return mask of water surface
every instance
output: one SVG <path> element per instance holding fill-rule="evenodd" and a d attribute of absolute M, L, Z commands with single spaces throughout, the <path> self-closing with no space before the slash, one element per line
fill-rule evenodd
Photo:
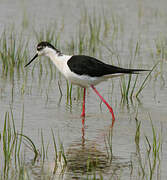
<path fill-rule="evenodd" d="M 138 120 L 141 121 L 141 151 L 145 154 L 145 135 L 152 139 L 152 130 L 150 121 L 150 117 L 157 131 L 161 133 L 161 125 L 163 128 L 163 154 L 161 158 L 161 179 L 165 179 L 166 175 L 165 163 L 167 158 L 166 149 L 167 147 L 165 134 L 167 115 L 167 87 L 166 83 L 167 71 L 166 58 L 157 54 L 156 41 L 164 42 L 163 49 L 166 50 L 166 41 L 162 41 L 166 38 L 167 28 L 167 24 L 166 20 L 167 16 L 166 9 L 167 4 L 165 0 L 155 1 L 139 1 L 107 0 L 103 1 L 97 0 L 87 1 L 78 0 L 60 1 L 40 1 L 35 0 L 27 1 L 18 1 L 20 0 L 7 1 L 1 0 L 0 9 L 0 18 L 1 34 L 6 27 L 14 26 L 17 31 L 17 35 L 21 34 L 22 28 L 26 39 L 30 39 L 28 47 L 30 51 L 29 58 L 24 61 L 28 61 L 34 54 L 37 41 L 35 40 L 34 30 L 38 32 L 52 24 L 58 32 L 63 27 L 60 37 L 61 41 L 60 47 L 64 53 L 69 53 L 67 46 L 72 37 L 75 37 L 78 30 L 80 21 L 84 15 L 85 11 L 91 16 L 95 13 L 97 18 L 104 14 L 106 18 L 112 25 L 109 26 L 110 32 L 106 39 L 100 39 L 109 46 L 112 38 L 112 28 L 118 27 L 118 36 L 112 48 L 119 55 L 121 65 L 126 67 L 130 64 L 131 56 L 130 49 L 134 49 L 137 42 L 140 42 L 140 53 L 132 63 L 134 67 L 146 68 L 151 69 L 158 60 L 162 61 L 162 67 L 158 67 L 152 74 L 147 85 L 140 96 L 139 101 L 133 97 L 133 102 L 121 104 L 120 78 L 99 84 L 97 88 L 107 101 L 108 100 L 114 109 L 116 120 L 113 131 L 112 142 L 113 162 L 110 166 L 106 160 L 104 137 L 109 132 L 112 120 L 110 114 L 104 104 L 100 103 L 99 99 L 91 89 L 87 90 L 85 127 L 83 128 L 80 116 L 82 104 L 82 98 L 77 99 L 77 87 L 73 86 L 72 97 L 72 105 L 67 101 L 66 86 L 66 82 L 64 78 L 59 76 L 57 71 L 56 76 L 50 82 L 50 74 L 43 72 L 40 81 L 39 74 L 39 59 L 35 63 L 34 74 L 33 78 L 31 73 L 33 65 L 26 69 L 28 72 L 24 93 L 21 92 L 24 81 L 24 77 L 18 78 L 16 73 L 13 80 L 1 77 L 0 82 L 0 111 L 1 122 L 3 122 L 5 112 L 12 109 L 17 129 L 21 126 L 22 111 L 24 105 L 24 133 L 33 140 L 36 145 L 40 147 L 40 131 L 43 131 L 45 143 L 51 142 L 51 127 L 55 133 L 56 137 L 60 137 L 68 156 L 70 162 L 74 162 L 68 167 L 67 174 L 67 178 L 85 176 L 84 172 L 76 172 L 78 165 L 77 152 L 83 157 L 87 156 L 86 152 L 90 149 L 94 157 L 97 153 L 103 165 L 103 171 L 104 179 L 108 179 L 112 173 L 114 178 L 121 177 L 124 179 L 138 179 L 138 175 L 136 172 L 138 168 L 138 162 L 135 143 L 136 123 L 135 117 L 138 111 Z M 118 65 L 118 61 L 114 55 L 112 59 L 110 53 L 104 46 L 103 48 L 101 60 Z M 137 86 L 139 87 L 147 74 L 143 74 L 139 78 Z M 49 157 L 51 165 L 54 158 L 53 149 L 50 149 Z M 59 81 L 62 89 L 63 95 L 62 98 L 58 86 Z M 99 149 L 95 152 L 92 147 Z M 81 165 L 85 160 L 81 158 Z M 133 81 L 136 79 L 134 74 Z M 111 23 L 115 21 L 115 25 Z M 46 61 L 43 57 L 42 61 Z"/>

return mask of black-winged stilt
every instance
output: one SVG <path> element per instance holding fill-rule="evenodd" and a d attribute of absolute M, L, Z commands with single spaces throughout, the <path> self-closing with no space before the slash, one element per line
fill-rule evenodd
<path fill-rule="evenodd" d="M 25 67 L 29 65 L 33 60 L 39 56 L 45 56 L 49 57 L 56 66 L 58 69 L 65 77 L 68 80 L 73 84 L 74 84 L 78 85 L 84 88 L 84 90 L 82 112 L 81 116 L 85 118 L 85 101 L 86 89 L 87 87 L 91 87 L 104 103 L 105 103 L 112 115 L 112 126 L 113 126 L 115 119 L 112 107 L 108 104 L 106 100 L 102 97 L 95 87 L 97 84 L 110 78 L 116 77 L 125 74 L 135 74 L 140 72 L 141 71 L 146 71 L 148 70 L 140 69 L 127 69 L 114 66 L 104 63 L 97 59 L 89 56 L 81 55 L 65 55 L 63 54 L 57 49 L 54 46 L 47 42 L 40 42 L 37 46 L 37 52 L 36 54 L 29 63 L 25 65 Z"/>

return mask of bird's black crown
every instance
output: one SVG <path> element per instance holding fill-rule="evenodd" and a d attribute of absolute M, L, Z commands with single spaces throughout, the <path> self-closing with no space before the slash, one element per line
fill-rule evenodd
<path fill-rule="evenodd" d="M 45 48 L 46 47 L 53 48 L 51 49 L 57 50 L 55 47 L 48 42 L 44 41 L 40 42 L 37 46 L 37 50 L 39 51 Z"/>
<path fill-rule="evenodd" d="M 56 51 L 56 52 L 60 57 L 62 55 L 61 52 L 48 42 L 44 41 L 40 42 L 37 46 L 37 51 L 40 51 L 47 47 L 48 47 Z"/>

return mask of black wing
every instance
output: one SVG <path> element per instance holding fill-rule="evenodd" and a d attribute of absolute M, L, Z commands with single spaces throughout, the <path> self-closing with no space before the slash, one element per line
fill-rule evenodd
<path fill-rule="evenodd" d="M 87 75 L 93 77 L 98 77 L 111 74 L 122 73 L 130 73 L 128 74 L 136 73 L 139 71 L 146 71 L 148 70 L 138 69 L 127 69 L 121 68 L 107 64 L 104 63 L 100 61 L 95 58 L 89 56 L 81 55 L 74 55 L 69 59 L 67 63 L 71 71 L 79 75 Z"/>

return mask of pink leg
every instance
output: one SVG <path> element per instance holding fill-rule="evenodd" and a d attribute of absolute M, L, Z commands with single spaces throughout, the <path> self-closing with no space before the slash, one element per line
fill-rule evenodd
<path fill-rule="evenodd" d="M 86 92 L 86 88 L 84 88 L 83 103 L 82 108 L 82 112 L 81 117 L 85 117 L 85 98 Z"/>
<path fill-rule="evenodd" d="M 114 113 L 112 108 L 100 94 L 97 90 L 92 84 L 91 86 L 92 88 L 95 92 L 106 105 L 111 113 L 112 115 L 112 127 L 113 127 L 115 120 Z"/>

